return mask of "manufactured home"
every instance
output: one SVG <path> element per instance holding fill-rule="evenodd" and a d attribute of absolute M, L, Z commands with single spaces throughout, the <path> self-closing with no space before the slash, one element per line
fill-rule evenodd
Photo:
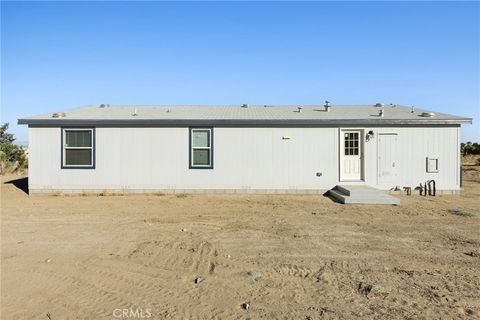
<path fill-rule="evenodd" d="M 322 193 L 336 185 L 367 186 L 384 190 L 407 187 L 414 188 L 425 181 L 435 180 L 438 192 L 457 193 L 460 189 L 460 124 L 470 123 L 473 119 L 391 104 L 383 104 L 339 106 L 326 102 L 325 105 L 311 106 L 112 106 L 104 104 L 19 119 L 18 123 L 28 125 L 29 135 L 29 193 L 80 192 L 161 192 L 292 193 Z"/>

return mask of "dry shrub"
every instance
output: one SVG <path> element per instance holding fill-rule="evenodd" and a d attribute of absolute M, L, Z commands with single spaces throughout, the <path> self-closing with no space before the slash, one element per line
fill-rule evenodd
<path fill-rule="evenodd" d="M 454 215 L 466 217 L 470 217 L 477 216 L 478 214 L 474 212 L 469 211 L 461 209 L 450 209 L 449 212 L 450 213 Z"/>
<path fill-rule="evenodd" d="M 182 193 L 175 195 L 177 198 L 185 198 L 189 195 L 186 193 Z"/>

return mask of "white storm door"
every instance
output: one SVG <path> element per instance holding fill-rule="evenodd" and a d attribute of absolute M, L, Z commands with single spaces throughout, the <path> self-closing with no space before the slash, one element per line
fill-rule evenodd
<path fill-rule="evenodd" d="M 378 139 L 378 180 L 379 184 L 395 184 L 397 181 L 398 172 L 398 168 L 397 161 L 398 163 L 397 148 L 397 134 L 379 134 Z"/>
<path fill-rule="evenodd" d="M 362 179 L 362 157 L 363 153 L 362 148 L 362 137 L 361 130 L 350 130 L 346 131 L 341 131 L 340 156 L 340 180 L 347 181 L 358 181 Z"/>

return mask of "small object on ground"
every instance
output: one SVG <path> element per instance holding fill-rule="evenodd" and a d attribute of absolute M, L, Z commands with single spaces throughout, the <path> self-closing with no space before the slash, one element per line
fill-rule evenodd
<path fill-rule="evenodd" d="M 17 244 L 23 244 L 24 242 L 25 241 L 21 241 L 17 242 Z"/>
<path fill-rule="evenodd" d="M 194 283 L 197 284 L 199 284 L 202 280 L 203 282 L 203 278 L 202 278 L 198 276 L 196 278 L 195 276 Z"/>
<path fill-rule="evenodd" d="M 47 259 L 43 261 L 46 263 L 50 263 L 51 262 L 51 258 L 47 258 Z"/>
<path fill-rule="evenodd" d="M 409 197 L 411 194 L 411 187 L 403 187 L 403 189 Z"/>
<path fill-rule="evenodd" d="M 231 255 L 227 255 L 226 258 L 229 259 L 231 258 Z"/>
<path fill-rule="evenodd" d="M 46 314 L 47 318 L 51 320 L 52 319 L 50 313 L 48 313 Z"/>
<path fill-rule="evenodd" d="M 412 270 L 399 269 L 395 267 L 393 270 L 399 273 L 405 274 L 409 276 L 413 276 L 414 275 L 414 271 Z"/>
<path fill-rule="evenodd" d="M 211 262 L 209 266 L 209 272 L 210 274 L 214 273 L 216 267 L 215 263 Z"/>
<path fill-rule="evenodd" d="M 188 229 L 184 228 L 182 228 L 181 231 L 184 232 L 188 231 Z"/>
<path fill-rule="evenodd" d="M 473 309 L 467 308 L 466 307 L 465 312 L 466 314 L 471 315 L 469 316 L 475 315 L 475 311 Z"/>
<path fill-rule="evenodd" d="M 461 209 L 454 208 L 456 209 L 452 209 L 448 210 L 451 214 L 459 216 L 470 217 L 478 215 L 478 214 L 473 212 Z"/>
<path fill-rule="evenodd" d="M 368 295 L 371 291 L 373 287 L 372 285 L 367 285 L 362 282 L 360 282 L 357 289 L 359 293 L 365 296 L 369 296 Z"/>
<path fill-rule="evenodd" d="M 463 253 L 466 255 L 473 257 L 480 257 L 480 253 L 474 251 Z"/>
<path fill-rule="evenodd" d="M 320 309 L 320 316 L 322 316 L 326 313 L 328 312 L 332 313 L 336 313 L 332 310 L 330 310 L 326 308 L 322 307 Z"/>
<path fill-rule="evenodd" d="M 256 271 L 248 271 L 247 273 L 252 279 L 256 281 L 257 280 L 262 277 L 262 274 L 260 272 Z"/>
<path fill-rule="evenodd" d="M 244 303 L 242 304 L 241 305 L 242 309 L 246 310 L 247 312 L 249 309 L 249 303 Z"/>

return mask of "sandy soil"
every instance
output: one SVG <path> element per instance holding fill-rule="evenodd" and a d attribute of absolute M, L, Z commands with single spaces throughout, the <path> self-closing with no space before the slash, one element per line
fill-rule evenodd
<path fill-rule="evenodd" d="M 480 319 L 480 167 L 465 166 L 464 190 L 461 196 L 411 197 L 401 196 L 402 206 L 344 206 L 320 196 L 206 195 L 56 196 L 29 196 L 17 187 L 24 181 L 2 183 L 1 252 L 1 319 L 141 319 L 165 319 L 356 319 Z M 474 216 L 460 216 L 449 213 L 450 208 L 473 212 Z M 248 302 L 248 311 L 241 307 Z"/>
<path fill-rule="evenodd" d="M 468 165 L 473 166 L 471 165 L 476 165 L 478 160 L 480 159 L 480 155 L 466 155 L 468 156 L 463 156 L 461 157 L 461 161 L 462 165 Z"/>

